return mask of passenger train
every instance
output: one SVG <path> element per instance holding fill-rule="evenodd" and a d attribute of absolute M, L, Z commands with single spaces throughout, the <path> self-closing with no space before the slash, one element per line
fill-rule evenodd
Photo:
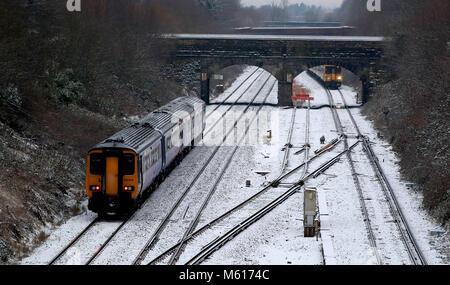
<path fill-rule="evenodd" d="M 323 76 L 323 80 L 325 84 L 326 87 L 331 88 L 338 88 L 342 86 L 343 78 L 342 68 L 340 66 L 334 65 L 325 65 L 324 75 Z"/>
<path fill-rule="evenodd" d="M 179 98 L 151 113 L 135 124 L 121 131 L 92 148 L 88 153 L 86 177 L 86 190 L 89 198 L 88 209 L 101 215 L 133 212 L 143 201 L 146 193 L 157 186 L 168 173 L 196 143 L 202 139 L 205 126 L 204 119 L 206 104 L 197 97 L 188 97 Z"/>

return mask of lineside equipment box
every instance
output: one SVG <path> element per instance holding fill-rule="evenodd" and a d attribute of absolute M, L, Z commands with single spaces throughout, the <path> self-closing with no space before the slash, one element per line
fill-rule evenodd
<path fill-rule="evenodd" d="M 315 223 L 314 223 L 317 213 L 317 189 L 315 188 L 305 188 L 304 195 L 304 220 L 303 218 L 304 226 L 304 236 L 307 237 L 314 237 L 315 233 Z"/>

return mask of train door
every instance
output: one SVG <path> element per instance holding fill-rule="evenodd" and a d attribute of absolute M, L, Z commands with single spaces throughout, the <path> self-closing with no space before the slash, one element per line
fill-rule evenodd
<path fill-rule="evenodd" d="M 106 160 L 106 173 L 105 177 L 106 187 L 106 195 L 109 196 L 117 196 L 119 193 L 119 158 L 117 157 L 107 157 Z"/>
<path fill-rule="evenodd" d="M 167 134 L 164 134 L 161 139 L 161 144 L 160 149 L 163 151 L 161 152 L 162 158 L 162 169 L 164 169 L 166 168 L 167 158 L 166 156 L 167 152 L 167 148 L 166 150 L 167 144 L 168 142 L 166 138 Z"/>
<path fill-rule="evenodd" d="M 191 134 L 190 139 L 191 139 L 190 146 L 193 147 L 194 147 L 195 143 L 195 123 L 196 111 L 194 107 L 192 114 L 191 112 L 190 121 Z"/>
<path fill-rule="evenodd" d="M 185 143 L 184 140 L 184 134 L 183 123 L 183 119 L 181 119 L 180 118 L 178 127 L 179 129 L 179 139 L 181 144 L 180 147 L 179 153 L 181 153 L 184 148 Z"/>

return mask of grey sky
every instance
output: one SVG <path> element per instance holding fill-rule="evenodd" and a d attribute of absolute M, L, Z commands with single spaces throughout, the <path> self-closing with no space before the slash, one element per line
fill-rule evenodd
<path fill-rule="evenodd" d="M 289 0 L 290 5 L 291 4 L 300 3 L 304 3 L 310 5 L 314 4 L 315 5 L 320 5 L 324 7 L 331 8 L 336 8 L 340 6 L 342 4 L 343 0 Z M 267 4 L 271 4 L 274 1 L 277 3 L 281 3 L 281 0 L 246 0 L 241 0 L 241 3 L 246 6 L 255 5 L 253 6 L 258 6 Z"/>

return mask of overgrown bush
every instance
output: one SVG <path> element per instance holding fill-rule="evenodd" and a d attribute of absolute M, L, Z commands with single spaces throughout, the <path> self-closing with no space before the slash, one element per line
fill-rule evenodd
<path fill-rule="evenodd" d="M 54 84 L 53 88 L 54 92 L 54 96 L 57 101 L 66 105 L 74 103 L 75 104 L 81 101 L 86 90 L 85 89 L 83 84 L 74 78 L 74 73 L 72 69 L 67 69 L 57 74 L 54 80 Z"/>
<path fill-rule="evenodd" d="M 5 101 L 10 104 L 12 104 L 16 106 L 21 106 L 22 104 L 22 99 L 19 93 L 18 89 L 15 85 L 10 83 L 6 88 L 0 91 L 0 96 L 1 100 Z"/>

